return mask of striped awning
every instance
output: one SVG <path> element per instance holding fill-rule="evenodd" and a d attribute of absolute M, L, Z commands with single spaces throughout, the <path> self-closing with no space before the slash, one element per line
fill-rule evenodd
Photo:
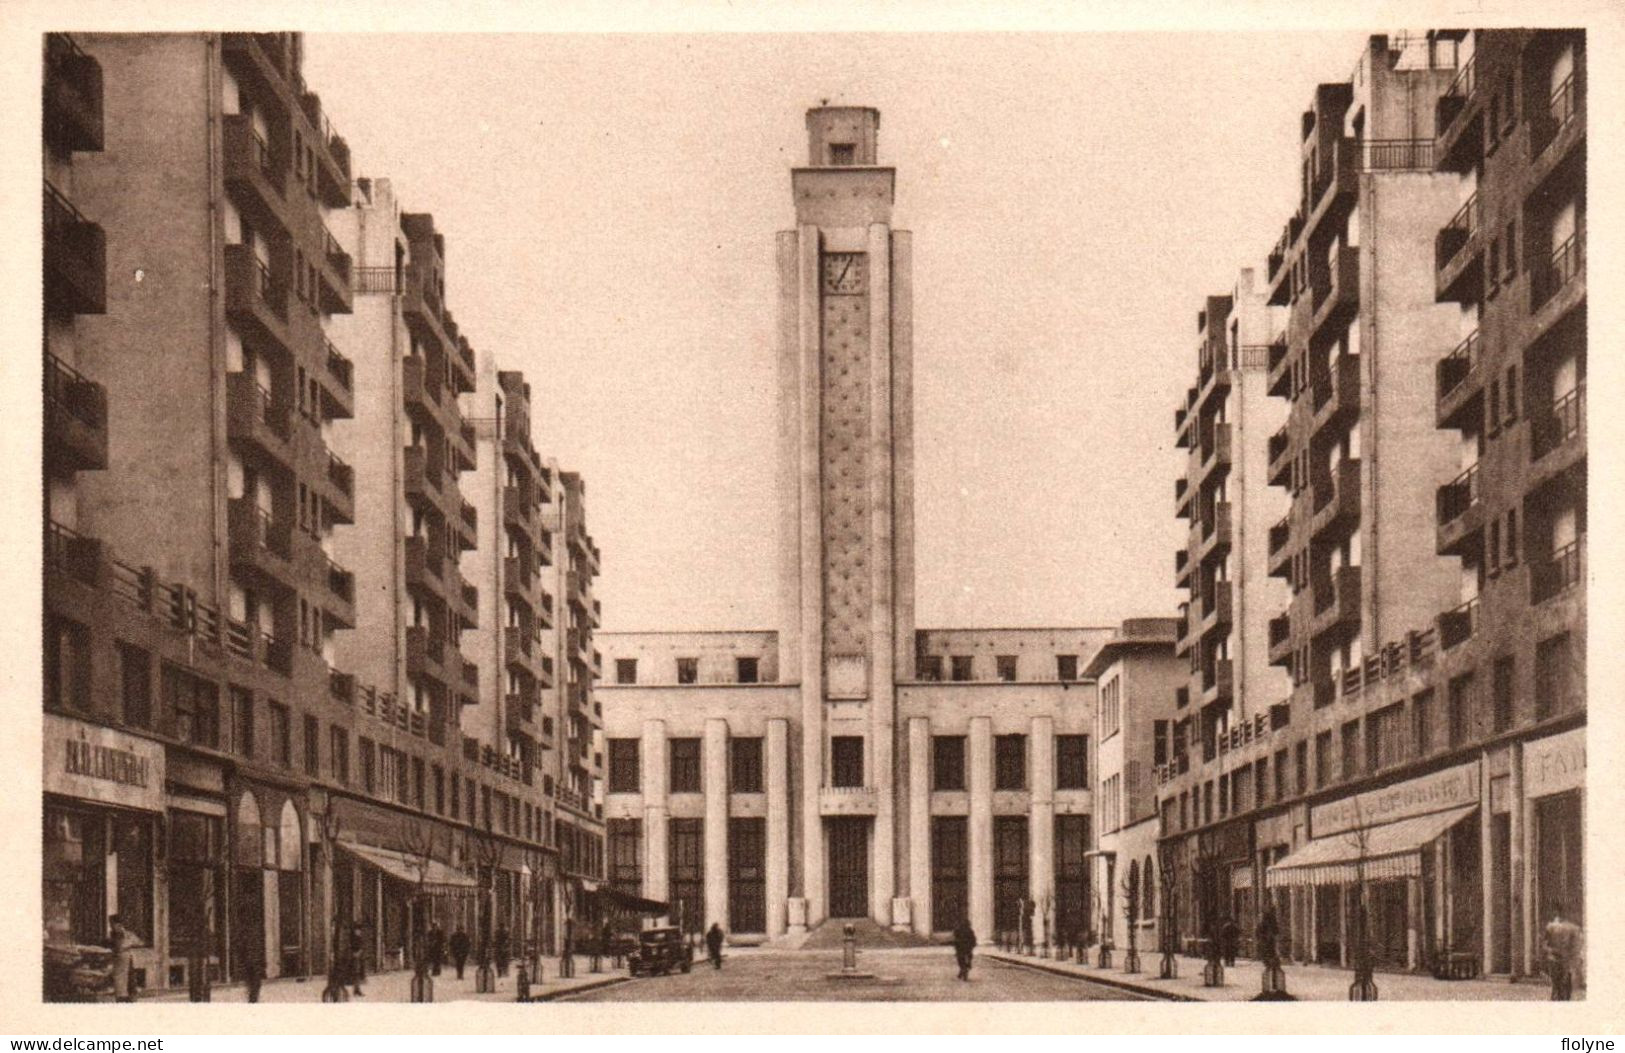
<path fill-rule="evenodd" d="M 386 875 L 431 895 L 448 896 L 472 896 L 477 894 L 477 885 L 471 877 L 438 860 L 431 859 L 420 873 L 420 860 L 398 851 L 341 840 L 338 846 L 362 861 L 375 867 Z"/>
<path fill-rule="evenodd" d="M 1266 877 L 1266 887 L 1273 888 L 1354 883 L 1363 876 L 1365 880 L 1382 880 L 1421 876 L 1421 850 L 1456 824 L 1478 810 L 1475 804 L 1446 811 L 1413 817 L 1391 823 L 1347 831 L 1310 841 L 1269 868 Z"/>

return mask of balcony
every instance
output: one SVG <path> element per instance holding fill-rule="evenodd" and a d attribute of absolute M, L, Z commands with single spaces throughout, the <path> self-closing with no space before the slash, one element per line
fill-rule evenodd
<path fill-rule="evenodd" d="M 250 246 L 244 244 L 226 245 L 224 253 L 227 314 L 246 327 L 258 331 L 263 338 L 274 342 L 285 349 L 290 347 L 287 327 L 288 305 L 288 290 L 285 282 L 277 278 L 269 264 L 257 258 Z"/>
<path fill-rule="evenodd" d="M 353 629 L 355 622 L 355 580 L 353 572 L 343 567 L 331 559 L 327 557 L 325 578 L 330 602 L 323 605 L 326 611 L 340 626 Z"/>
<path fill-rule="evenodd" d="M 1204 591 L 1202 606 L 1202 626 L 1204 636 L 1215 632 L 1226 633 L 1232 623 L 1233 601 L 1233 587 L 1230 581 L 1217 581 L 1210 584 Z"/>
<path fill-rule="evenodd" d="M 1204 560 L 1213 552 L 1228 548 L 1232 541 L 1232 507 L 1230 501 L 1214 502 L 1211 508 L 1210 515 L 1204 518 L 1202 525 L 1202 536 L 1197 559 Z"/>
<path fill-rule="evenodd" d="M 408 263 L 404 272 L 404 286 L 401 291 L 401 308 L 406 321 L 417 331 L 433 340 L 448 358 L 456 352 L 443 324 L 443 307 L 435 283 L 434 270 L 422 264 Z"/>
<path fill-rule="evenodd" d="M 536 712 L 537 704 L 533 699 L 521 694 L 511 693 L 504 696 L 504 710 L 507 727 L 510 732 L 534 732 L 537 722 Z"/>
<path fill-rule="evenodd" d="M 1337 357 L 1332 367 L 1323 374 L 1314 378 L 1312 386 L 1312 399 L 1315 432 L 1330 427 L 1345 427 L 1359 417 L 1361 409 L 1361 360 L 1358 354 L 1342 354 Z"/>
<path fill-rule="evenodd" d="M 329 694 L 333 700 L 347 706 L 354 706 L 358 689 L 354 675 L 334 669 L 329 671 Z"/>
<path fill-rule="evenodd" d="M 1550 95 L 1546 109 L 1530 116 L 1530 146 L 1531 160 L 1539 160 L 1561 140 L 1565 140 L 1552 152 L 1559 155 L 1566 150 L 1572 139 L 1577 137 L 1564 134 L 1578 127 L 1583 135 L 1583 115 L 1580 111 L 1583 94 L 1577 90 L 1575 75 L 1571 73 Z"/>
<path fill-rule="evenodd" d="M 1332 572 L 1328 578 L 1316 585 L 1314 592 L 1315 611 L 1311 631 L 1316 638 L 1329 634 L 1344 636 L 1358 630 L 1361 616 L 1361 568 L 1357 566 L 1345 566 Z"/>
<path fill-rule="evenodd" d="M 1326 283 L 1315 287 L 1313 292 L 1314 316 L 1312 331 L 1318 338 L 1324 329 L 1334 331 L 1357 313 L 1360 301 L 1359 282 L 1359 248 L 1346 246 L 1339 249 L 1329 262 Z"/>
<path fill-rule="evenodd" d="M 1549 406 L 1532 415 L 1530 423 L 1530 458 L 1532 462 L 1538 462 L 1557 452 L 1568 448 L 1583 454 L 1586 445 L 1585 428 L 1585 382 L 1581 379 L 1574 389 L 1557 397 Z"/>
<path fill-rule="evenodd" d="M 1293 461 L 1293 446 L 1291 439 L 1290 425 L 1284 423 L 1281 428 L 1271 435 L 1267 443 L 1267 482 L 1273 486 L 1286 486 L 1290 484 L 1290 474 Z"/>
<path fill-rule="evenodd" d="M 451 527 L 454 539 L 458 545 L 460 550 L 465 552 L 474 550 L 478 544 L 477 532 L 478 528 L 477 510 L 473 504 L 458 496 L 456 499 L 457 511 L 455 516 L 451 518 Z"/>
<path fill-rule="evenodd" d="M 555 623 L 554 614 L 554 599 L 551 593 L 546 590 L 545 586 L 541 586 L 536 595 L 537 599 L 534 605 L 534 611 L 539 627 L 546 629 L 552 629 Z"/>
<path fill-rule="evenodd" d="M 1176 517 L 1182 519 L 1189 518 L 1191 511 L 1191 505 L 1194 492 L 1186 478 L 1180 477 L 1175 480 L 1175 507 Z"/>
<path fill-rule="evenodd" d="M 1266 391 L 1271 397 L 1288 398 L 1292 397 L 1293 365 L 1300 355 L 1292 353 L 1292 349 L 1283 334 L 1276 342 L 1270 345 L 1266 381 Z"/>
<path fill-rule="evenodd" d="M 476 585 L 459 579 L 455 600 L 456 613 L 464 629 L 476 628 L 478 624 L 479 591 Z"/>
<path fill-rule="evenodd" d="M 300 106 L 323 148 L 316 151 L 318 184 L 318 191 L 327 208 L 342 208 L 350 205 L 351 163 L 350 151 L 346 140 L 339 134 L 321 108 L 319 96 L 311 92 L 303 92 L 299 98 Z"/>
<path fill-rule="evenodd" d="M 292 534 L 288 524 L 278 524 L 270 513 L 261 508 L 250 498 L 228 499 L 228 526 L 230 554 L 234 568 L 261 583 L 284 589 L 292 586 L 291 554 L 292 550 Z"/>
<path fill-rule="evenodd" d="M 44 379 L 46 424 L 44 453 L 47 466 L 59 471 L 100 470 L 108 466 L 108 423 L 106 391 L 102 385 L 90 380 L 54 355 L 46 353 L 44 361 Z"/>
<path fill-rule="evenodd" d="M 1437 152 L 1439 171 L 1466 173 L 1483 157 L 1481 106 L 1477 105 L 1475 57 L 1462 65 L 1452 82 L 1436 102 L 1436 127 L 1439 131 Z"/>
<path fill-rule="evenodd" d="M 1460 427 L 1460 414 L 1463 408 L 1472 402 L 1472 398 L 1478 391 L 1477 386 L 1467 384 L 1476 372 L 1480 353 L 1480 333 L 1476 329 L 1436 365 L 1436 423 L 1441 430 Z"/>
<path fill-rule="evenodd" d="M 1585 245 L 1583 231 L 1570 236 L 1546 258 L 1532 268 L 1530 278 L 1530 313 L 1536 316 L 1534 328 L 1542 332 L 1584 297 L 1584 253 Z"/>
<path fill-rule="evenodd" d="M 1223 704 L 1227 707 L 1234 697 L 1234 679 L 1233 662 L 1229 659 L 1220 659 L 1213 662 L 1211 666 L 1203 670 L 1202 683 L 1202 706 Z"/>
<path fill-rule="evenodd" d="M 43 191 L 43 209 L 45 304 L 48 312 L 60 315 L 85 314 L 104 314 L 106 310 L 106 246 L 103 228 L 85 217 L 47 181 Z"/>
<path fill-rule="evenodd" d="M 1537 604 L 1543 603 L 1579 585 L 1583 579 L 1583 537 L 1553 550 L 1547 557 L 1533 561 L 1531 568 L 1531 602 Z"/>
<path fill-rule="evenodd" d="M 256 128 L 248 115 L 229 114 L 222 117 L 223 179 L 237 206 L 264 229 L 284 231 L 289 227 L 286 198 L 288 171 Z"/>
<path fill-rule="evenodd" d="M 1306 226 L 1312 232 L 1321 226 L 1328 216 L 1339 217 L 1347 214 L 1357 198 L 1362 143 L 1352 138 L 1340 137 L 1333 142 L 1311 184 L 1310 213 Z"/>
<path fill-rule="evenodd" d="M 1176 588 L 1184 589 L 1190 587 L 1190 582 L 1192 565 L 1189 559 L 1189 553 L 1187 549 L 1182 548 L 1175 551 L 1175 580 Z"/>
<path fill-rule="evenodd" d="M 1270 658 L 1271 664 L 1279 664 L 1289 659 L 1293 649 L 1292 642 L 1290 615 L 1284 612 L 1271 618 L 1268 624 Z"/>
<path fill-rule="evenodd" d="M 408 502 L 418 506 L 438 507 L 441 496 L 442 477 L 438 462 L 432 462 L 424 446 L 413 445 L 403 448 L 403 488 Z"/>
<path fill-rule="evenodd" d="M 270 390 L 260 385 L 252 372 L 227 373 L 227 410 L 228 438 L 256 448 L 280 464 L 291 465 L 292 411 L 288 405 L 277 402 Z"/>
<path fill-rule="evenodd" d="M 1472 638 L 1478 625 L 1480 606 L 1479 598 L 1475 597 L 1438 616 L 1438 637 L 1442 648 L 1447 650 L 1456 647 Z"/>
<path fill-rule="evenodd" d="M 503 489 L 502 500 L 503 525 L 527 537 L 535 536 L 535 505 L 523 487 L 509 486 Z"/>
<path fill-rule="evenodd" d="M 447 650 L 444 638 L 432 633 L 426 626 L 409 626 L 405 632 L 407 673 L 409 677 L 434 679 L 447 686 L 451 686 L 445 662 Z"/>
<path fill-rule="evenodd" d="M 442 595 L 444 587 L 444 558 L 436 547 L 431 546 L 428 539 L 422 536 L 409 536 L 403 540 L 405 579 L 408 589 L 425 589 L 436 595 Z"/>
<path fill-rule="evenodd" d="M 1469 304 L 1478 302 L 1483 290 L 1482 239 L 1478 236 L 1480 227 L 1479 203 L 1475 193 L 1437 234 L 1435 239 L 1436 301 Z"/>
<path fill-rule="evenodd" d="M 824 816 L 874 816 L 878 814 L 879 792 L 875 787 L 826 787 L 819 788 L 819 815 Z"/>
<path fill-rule="evenodd" d="M 521 599 L 527 606 L 531 604 L 533 579 L 530 561 L 524 557 L 510 556 L 503 559 L 503 578 L 504 588 L 507 593 Z"/>
<path fill-rule="evenodd" d="M 352 467 L 329 450 L 327 457 L 326 476 L 337 495 L 343 500 L 336 502 L 329 502 L 337 522 L 348 524 L 353 522 L 354 480 L 354 471 Z"/>
<path fill-rule="evenodd" d="M 1215 423 L 1203 450 L 1203 474 L 1221 467 L 1227 469 L 1231 466 L 1232 448 L 1232 429 L 1229 423 Z"/>
<path fill-rule="evenodd" d="M 1339 462 L 1337 469 L 1316 482 L 1314 493 L 1314 511 L 1311 521 L 1311 536 L 1317 539 L 1328 533 L 1346 531 L 1359 523 L 1361 512 L 1361 463 L 1358 459 L 1350 458 Z"/>
<path fill-rule="evenodd" d="M 1189 444 L 1189 425 L 1192 418 L 1187 404 L 1176 408 L 1174 416 L 1176 439 L 1176 448 L 1186 448 Z"/>
<path fill-rule="evenodd" d="M 64 33 L 47 33 L 45 43 L 45 81 L 43 89 L 44 136 L 60 153 L 102 151 L 104 142 L 103 89 L 103 72 L 98 61 L 81 50 L 69 35 Z"/>
<path fill-rule="evenodd" d="M 1482 526 L 1482 510 L 1479 483 L 1479 466 L 1475 463 L 1451 481 L 1438 489 L 1436 497 L 1437 531 L 1437 552 L 1441 555 L 1458 554 L 1458 547 Z"/>
<path fill-rule="evenodd" d="M 1267 536 L 1267 573 L 1273 577 L 1287 577 L 1293 551 L 1291 545 L 1292 532 L 1290 516 L 1286 516 L 1271 526 Z"/>
<path fill-rule="evenodd" d="M 321 309 L 331 314 L 348 314 L 352 312 L 353 302 L 352 277 L 352 258 L 338 243 L 331 233 L 323 229 L 324 246 L 320 274 L 319 286 Z"/>

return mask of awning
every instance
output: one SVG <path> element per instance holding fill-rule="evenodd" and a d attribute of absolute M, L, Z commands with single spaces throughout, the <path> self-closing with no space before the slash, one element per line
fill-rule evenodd
<path fill-rule="evenodd" d="M 1360 880 L 1362 869 L 1365 880 L 1382 880 L 1421 876 L 1420 850 L 1478 809 L 1476 804 L 1453 809 L 1314 839 L 1269 868 L 1266 877 L 1266 886 L 1270 888 L 1351 883 Z"/>
<path fill-rule="evenodd" d="M 420 873 L 421 860 L 398 851 L 341 840 L 339 846 L 356 858 L 375 867 L 388 876 L 416 889 L 420 886 L 425 894 L 448 896 L 472 896 L 477 894 L 478 888 L 475 881 L 467 875 L 438 860 L 431 859 Z"/>
<path fill-rule="evenodd" d="M 603 904 L 629 912 L 648 915 L 663 916 L 670 913 L 670 904 L 663 902 L 646 899 L 608 887 L 602 887 L 594 893 Z"/>
<path fill-rule="evenodd" d="M 1231 890 L 1249 890 L 1253 888 L 1253 868 L 1248 865 L 1243 865 L 1234 868 L 1231 873 Z"/>

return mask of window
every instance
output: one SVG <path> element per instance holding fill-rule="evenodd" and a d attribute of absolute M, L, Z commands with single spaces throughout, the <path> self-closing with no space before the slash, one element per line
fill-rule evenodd
<path fill-rule="evenodd" d="M 831 755 L 831 784 L 836 787 L 862 787 L 864 783 L 864 738 L 856 736 L 833 736 L 830 741 Z"/>
<path fill-rule="evenodd" d="M 609 771 L 608 776 L 608 793 L 638 793 L 641 788 L 640 757 L 640 740 L 633 738 L 613 738 L 608 740 Z"/>
<path fill-rule="evenodd" d="M 412 774 L 412 802 L 418 810 L 427 810 L 427 785 L 425 762 L 420 758 L 414 757 L 411 762 Z"/>
<path fill-rule="evenodd" d="M 1472 734 L 1474 718 L 1473 707 L 1474 683 L 1472 674 L 1468 673 L 1450 680 L 1448 687 L 1447 710 L 1447 744 L 1452 748 L 1464 745 Z"/>
<path fill-rule="evenodd" d="M 1359 775 L 1359 745 L 1360 725 L 1357 719 L 1344 724 L 1341 729 L 1341 772 L 1344 779 L 1353 779 Z"/>
<path fill-rule="evenodd" d="M 1487 546 L 1488 575 L 1494 577 L 1498 576 L 1500 571 L 1500 553 L 1501 549 L 1500 530 L 1500 519 L 1491 519 L 1489 526 L 1489 534 Z"/>
<path fill-rule="evenodd" d="M 677 679 L 677 684 L 693 684 L 697 683 L 698 659 L 693 657 L 680 657 L 676 659 Z"/>
<path fill-rule="evenodd" d="M 1078 660 L 1078 655 L 1056 655 L 1057 679 L 1061 681 L 1073 681 L 1077 680 Z"/>
<path fill-rule="evenodd" d="M 642 822 L 637 819 L 610 819 L 607 824 L 609 866 L 608 881 L 613 889 L 634 896 L 642 896 L 641 843 Z"/>
<path fill-rule="evenodd" d="M 1498 732 L 1508 729 L 1513 723 L 1513 715 L 1515 680 L 1515 658 L 1509 654 L 1496 658 L 1493 668 L 1492 689 L 1492 716 L 1494 730 Z"/>
<path fill-rule="evenodd" d="M 124 722 L 130 726 L 148 728 L 151 724 L 152 678 L 152 665 L 150 653 L 142 649 L 128 644 L 119 643 L 120 688 Z"/>
<path fill-rule="evenodd" d="M 1269 793 L 1268 766 L 1268 757 L 1260 757 L 1254 767 L 1254 798 L 1257 804 L 1261 805 L 1267 802 Z"/>
<path fill-rule="evenodd" d="M 943 665 L 941 656 L 931 655 L 919 655 L 917 659 L 916 677 L 922 681 L 941 681 L 943 676 Z"/>
<path fill-rule="evenodd" d="M 1329 785 L 1334 781 L 1332 732 L 1326 731 L 1317 735 L 1315 741 L 1315 751 L 1316 783 L 1317 787 L 1324 787 Z"/>
<path fill-rule="evenodd" d="M 1510 424 L 1516 420 L 1519 412 L 1519 399 L 1517 383 L 1517 366 L 1514 364 L 1507 367 L 1504 389 L 1504 415 L 1505 423 Z"/>
<path fill-rule="evenodd" d="M 314 778 L 320 776 L 319 752 L 319 722 L 316 717 L 306 714 L 303 718 L 303 731 L 304 769 L 305 774 Z"/>
<path fill-rule="evenodd" d="M 1088 735 L 1056 735 L 1056 789 L 1088 789 Z"/>
<path fill-rule="evenodd" d="M 1276 800 L 1284 800 L 1290 793 L 1288 782 L 1288 762 L 1289 756 L 1287 750 L 1283 749 L 1276 752 L 1274 756 L 1274 796 Z"/>
<path fill-rule="evenodd" d="M 1296 793 L 1300 795 L 1308 793 L 1308 774 L 1309 770 L 1307 741 L 1302 741 L 1296 744 L 1295 751 Z"/>
<path fill-rule="evenodd" d="M 1222 818 L 1229 814 L 1229 801 L 1230 779 L 1227 774 L 1218 778 L 1218 814 Z"/>
<path fill-rule="evenodd" d="M 185 742 L 210 748 L 218 748 L 220 740 L 219 688 L 214 683 L 195 676 L 183 669 L 166 663 L 161 667 L 161 687 L 165 708 L 173 718 L 176 737 Z"/>
<path fill-rule="evenodd" d="M 1100 735 L 1103 740 L 1120 731 L 1121 707 L 1121 677 L 1114 676 L 1100 686 Z"/>
<path fill-rule="evenodd" d="M 855 164 L 855 144 L 849 143 L 829 143 L 830 164 L 834 166 L 849 166 Z"/>
<path fill-rule="evenodd" d="M 255 709 L 253 692 L 247 689 L 233 685 L 228 688 L 231 708 L 232 728 L 232 749 L 242 757 L 251 758 L 255 757 Z"/>
<path fill-rule="evenodd" d="M 1418 756 L 1424 756 L 1433 749 L 1433 690 L 1425 690 L 1412 698 L 1412 736 Z"/>
<path fill-rule="evenodd" d="M 757 817 L 731 817 L 727 823 L 728 895 L 730 928 L 737 932 L 757 933 L 766 931 L 765 860 L 765 819 Z"/>
<path fill-rule="evenodd" d="M 759 737 L 741 737 L 730 740 L 730 781 L 733 792 L 746 793 L 758 793 L 763 791 L 763 739 Z"/>
<path fill-rule="evenodd" d="M 1154 720 L 1153 725 L 1153 764 L 1159 767 L 1168 763 L 1170 758 L 1169 727 L 1170 722 L 1166 720 Z"/>
<path fill-rule="evenodd" d="M 1518 511 L 1515 507 L 1508 511 L 1503 535 L 1504 563 L 1509 568 L 1515 566 L 1519 559 Z"/>
<path fill-rule="evenodd" d="M 964 655 L 951 656 L 951 677 L 953 681 L 969 681 L 973 679 L 973 665 L 972 656 Z"/>
<path fill-rule="evenodd" d="M 737 683 L 746 684 L 753 684 L 759 682 L 759 660 L 755 657 L 740 656 L 735 659 Z"/>
<path fill-rule="evenodd" d="M 1026 736 L 1019 734 L 995 736 L 995 790 L 1021 790 L 1026 788 Z"/>
<path fill-rule="evenodd" d="M 934 736 L 932 740 L 932 789 L 938 791 L 963 791 L 966 787 L 965 750 L 966 741 L 964 736 Z"/>
<path fill-rule="evenodd" d="M 45 640 L 45 666 L 47 699 L 56 708 L 87 710 L 90 705 L 90 682 L 91 664 L 89 631 L 86 626 L 66 619 L 52 617 Z"/>
<path fill-rule="evenodd" d="M 450 796 L 449 809 L 451 818 L 459 820 L 461 809 L 461 788 L 462 780 L 454 771 L 450 776 L 449 785 Z M 547 785 L 545 793 L 551 794 L 551 786 Z M 550 784 L 550 776 L 546 779 Z"/>
<path fill-rule="evenodd" d="M 432 767 L 432 775 L 434 799 L 434 809 L 437 814 L 444 815 L 446 806 L 445 789 L 445 772 L 441 765 L 435 763 Z"/>
<path fill-rule="evenodd" d="M 699 738 L 675 738 L 669 740 L 670 793 L 701 792 L 701 744 Z"/>
<path fill-rule="evenodd" d="M 288 766 L 292 765 L 291 718 L 287 706 L 271 700 L 267 705 L 273 758 L 279 765 Z"/>
<path fill-rule="evenodd" d="M 998 655 L 996 659 L 996 668 L 998 679 L 1007 682 L 1014 682 L 1017 678 L 1017 656 L 1011 655 Z"/>
<path fill-rule="evenodd" d="M 1542 641 L 1537 645 L 1536 656 L 1535 710 L 1537 719 L 1543 720 L 1575 707 L 1578 702 L 1573 686 L 1573 663 L 1571 637 L 1565 632 Z"/>
<path fill-rule="evenodd" d="M 617 659 L 615 663 L 616 677 L 616 684 L 637 684 L 637 659 Z"/>
<path fill-rule="evenodd" d="M 704 917 L 704 821 L 700 819 L 674 819 L 668 820 L 668 899 L 673 908 L 672 922 L 685 932 L 696 933 L 703 931 L 706 924 Z"/>
<path fill-rule="evenodd" d="M 348 785 L 350 779 L 348 733 L 345 728 L 336 725 L 330 727 L 330 769 L 334 780 L 340 785 Z"/>

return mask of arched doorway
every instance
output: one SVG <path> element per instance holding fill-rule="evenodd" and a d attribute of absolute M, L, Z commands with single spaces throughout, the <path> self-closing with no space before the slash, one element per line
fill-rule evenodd
<path fill-rule="evenodd" d="M 258 801 L 252 791 L 244 790 L 239 798 L 235 812 L 232 879 L 233 887 L 233 910 L 231 922 L 232 957 L 231 974 L 238 981 L 246 976 L 251 965 L 263 971 L 265 963 L 265 883 L 263 872 L 266 840 Z"/>
<path fill-rule="evenodd" d="M 290 799 L 283 804 L 277 831 L 277 857 L 275 861 L 277 888 L 281 976 L 304 975 L 304 855 L 303 827 L 298 811 Z"/>

